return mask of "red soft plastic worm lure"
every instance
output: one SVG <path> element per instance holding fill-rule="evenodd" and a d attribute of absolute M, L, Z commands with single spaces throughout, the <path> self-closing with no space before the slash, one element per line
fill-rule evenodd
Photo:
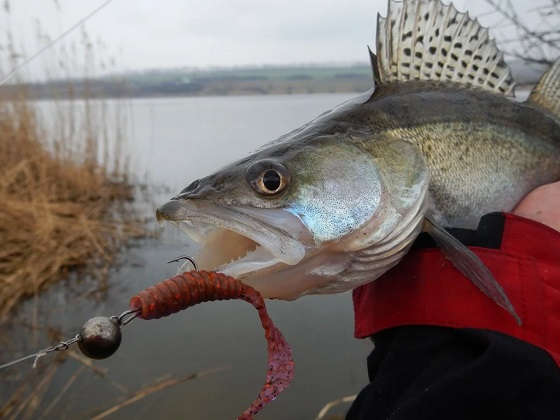
<path fill-rule="evenodd" d="M 220 273 L 201 271 L 191 271 L 165 280 L 141 292 L 130 300 L 130 309 L 140 311 L 138 316 L 144 319 L 153 319 L 167 316 L 199 303 L 207 301 L 235 299 L 242 299 L 252 304 L 258 312 L 261 323 L 265 331 L 268 353 L 268 367 L 265 383 L 254 402 L 238 419 L 251 419 L 268 403 L 276 398 L 290 383 L 294 375 L 294 363 L 291 349 L 281 333 L 275 326 L 267 313 L 263 298 L 256 290 L 234 278 Z"/>

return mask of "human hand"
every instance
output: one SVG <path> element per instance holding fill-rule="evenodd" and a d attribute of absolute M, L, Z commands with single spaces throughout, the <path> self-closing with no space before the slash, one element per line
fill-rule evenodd
<path fill-rule="evenodd" d="M 537 221 L 554 229 L 560 232 L 560 182 L 553 183 L 541 186 L 530 192 L 527 196 L 523 198 L 513 211 L 514 214 Z"/>

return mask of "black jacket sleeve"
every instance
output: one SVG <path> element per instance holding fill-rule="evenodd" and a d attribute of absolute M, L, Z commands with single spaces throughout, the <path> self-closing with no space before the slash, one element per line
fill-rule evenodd
<path fill-rule="evenodd" d="M 532 345 L 499 333 L 483 330 L 419 326 L 405 326 L 380 332 L 373 337 L 375 348 L 368 358 L 368 370 L 370 382 L 360 393 L 347 414 L 347 419 L 433 420 L 438 419 L 455 420 L 492 419 L 560 419 L 560 369 L 546 352 Z"/>

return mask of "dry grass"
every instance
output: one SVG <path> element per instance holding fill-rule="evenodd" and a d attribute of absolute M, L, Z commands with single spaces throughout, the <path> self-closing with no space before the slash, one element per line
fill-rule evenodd
<path fill-rule="evenodd" d="M 106 103 L 90 100 L 52 103 L 46 114 L 36 103 L 26 100 L 25 88 L 21 88 L 8 98 L 0 92 L 0 318 L 5 317 L 20 300 L 34 294 L 77 268 L 87 268 L 99 275 L 105 273 L 118 248 L 129 238 L 143 233 L 135 219 L 133 207 L 125 204 L 133 198 L 133 190 L 128 181 L 128 164 L 123 150 L 125 121 L 122 106 L 109 111 Z M 68 44 L 63 42 L 57 44 L 42 56 L 45 60 L 40 67 L 46 81 L 56 77 L 83 77 L 86 81 L 82 89 L 88 90 L 87 80 L 99 65 L 105 68 L 105 62 L 96 58 L 99 48 L 82 28 L 80 37 Z M 27 54 L 20 49 L 18 26 L 12 20 L 13 7 L 18 5 L 8 0 L 1 0 L 0 17 L 4 23 L 5 37 L 0 40 L 0 77 L 10 73 Z M 37 21 L 37 48 L 50 40 Z M 65 97 L 72 97 L 73 87 L 69 85 Z M 22 82 L 17 76 L 12 82 Z"/>
<path fill-rule="evenodd" d="M 215 368 L 208 370 L 197 372 L 181 377 L 168 376 L 155 381 L 151 384 L 129 395 L 124 401 L 120 402 L 96 415 L 91 418 L 91 420 L 100 420 L 109 416 L 123 408 L 139 401 L 149 396 L 154 393 L 162 391 L 166 389 L 183 383 L 189 381 L 195 380 L 211 374 L 217 373 L 227 369 L 225 368 Z"/>
<path fill-rule="evenodd" d="M 131 236 L 143 233 L 136 225 L 122 222 L 123 217 L 132 220 L 131 209 L 113 204 L 133 200 L 133 191 L 127 180 L 123 162 L 113 158 L 111 173 L 105 164 L 98 161 L 100 142 L 93 124 L 94 113 L 86 112 L 81 138 L 57 138 L 47 145 L 45 129 L 34 106 L 24 100 L 0 102 L 0 316 L 6 315 L 20 299 L 36 293 L 48 284 L 58 280 L 72 269 L 95 265 L 106 266 L 120 245 Z M 64 114 L 59 113 L 57 125 L 70 126 L 76 123 L 71 110 Z"/>
<path fill-rule="evenodd" d="M 125 151 L 126 106 L 109 107 L 108 103 L 91 99 L 40 104 L 27 100 L 26 91 L 22 88 L 8 97 L 0 89 L 0 318 L 5 318 L 21 300 L 36 294 L 49 285 L 78 270 L 105 280 L 109 267 L 118 251 L 129 238 L 146 234 L 133 202 L 135 191 L 129 180 L 128 160 Z M 42 409 L 47 414 L 62 400 L 65 392 L 71 388 L 83 370 L 77 369 L 50 401 L 45 400 L 65 356 L 70 356 L 97 374 L 106 377 L 106 372 L 75 352 L 58 353 L 49 363 L 26 373 L 0 406 L 0 418 L 36 418 Z M 83 30 L 78 44 L 60 44 L 49 50 L 46 59 L 55 63 L 60 68 L 42 67 L 46 80 L 56 77 L 88 77 L 95 64 L 92 43 Z M 24 56 L 18 52 L 10 24 L 11 7 L 9 0 L 0 0 L 0 18 L 3 22 L 7 40 L 0 39 L 0 78 L 18 65 L 17 60 Z M 109 383 L 122 394 L 128 390 L 109 378 Z M 72 97 L 73 87 L 60 96 Z M 85 63 L 84 71 L 80 73 L 80 63 Z M 34 314 L 33 329 L 38 329 Z M 84 59 L 76 57 L 83 50 Z M 30 350 L 36 349 L 37 343 L 32 343 Z M 88 88 L 86 80 L 83 90 Z M 39 39 L 45 41 L 41 33 Z"/>

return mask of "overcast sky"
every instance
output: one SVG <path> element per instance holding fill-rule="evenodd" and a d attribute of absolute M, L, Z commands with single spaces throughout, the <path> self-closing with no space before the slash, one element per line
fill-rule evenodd
<path fill-rule="evenodd" d="M 94 38 L 103 40 L 112 54 L 117 56 L 118 70 L 140 70 L 148 68 L 227 66 L 271 64 L 336 62 L 367 62 L 366 44 L 373 44 L 377 11 L 386 14 L 386 0 L 149 0 L 115 0 L 86 23 L 86 28 Z M 27 51 L 38 49 L 36 43 L 30 43 L 38 21 L 52 37 L 74 24 L 101 4 L 104 0 L 11 0 L 11 23 L 18 39 L 27 39 Z M 489 10 L 484 0 L 458 0 L 454 2 L 460 11 L 469 10 L 475 17 Z M 512 0 L 522 12 L 545 0 Z M 482 16 L 482 22 L 488 24 L 495 23 L 495 16 Z M 80 35 L 78 30 L 67 38 L 77 40 Z"/>

